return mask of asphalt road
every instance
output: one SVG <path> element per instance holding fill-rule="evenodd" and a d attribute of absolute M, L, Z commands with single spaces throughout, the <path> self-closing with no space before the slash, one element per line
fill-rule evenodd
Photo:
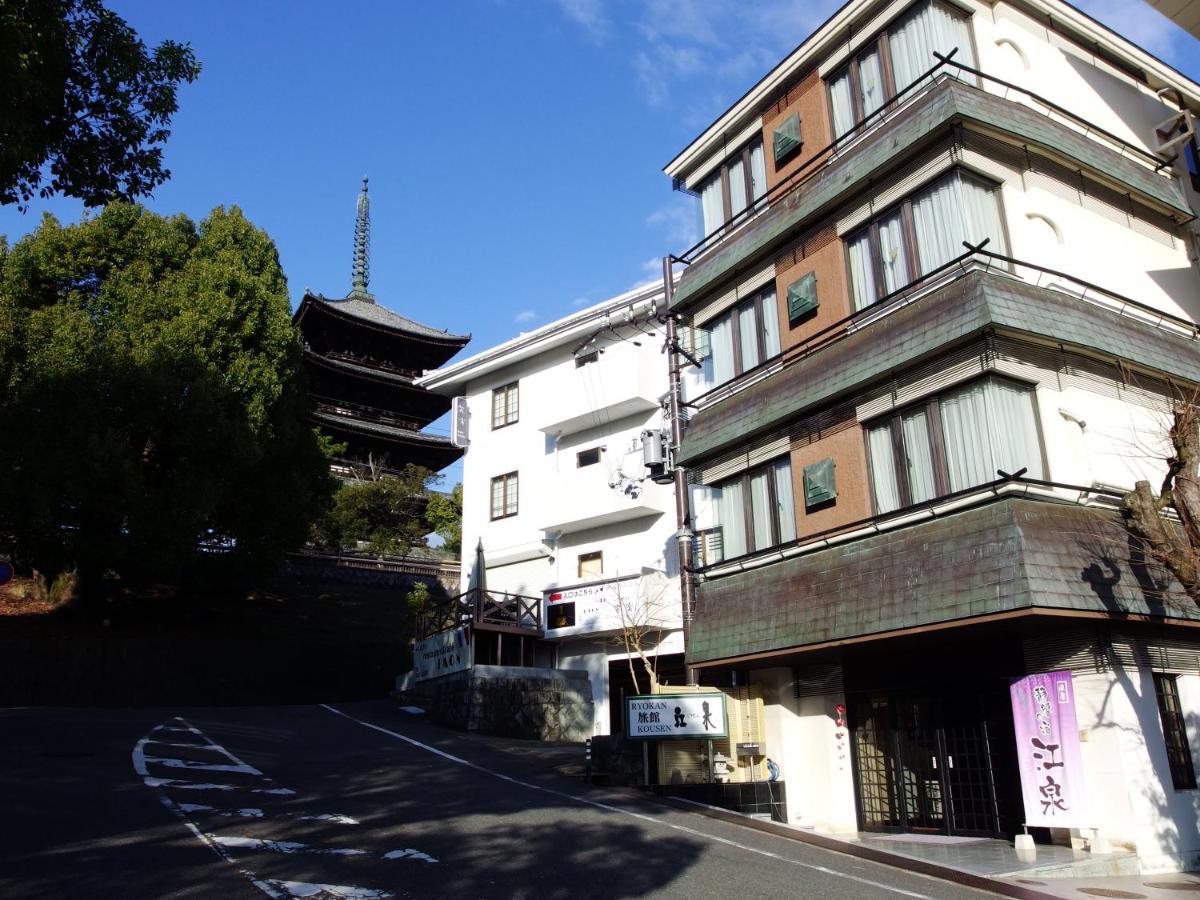
<path fill-rule="evenodd" d="M 365 900 L 387 897 L 540 898 L 619 897 L 755 898 L 759 897 L 982 898 L 977 891 L 666 806 L 622 792 L 591 789 L 551 771 L 552 755 L 535 745 L 474 738 L 436 728 L 383 702 L 344 705 L 181 710 L 0 710 L 0 897 L 240 898 L 343 897 Z"/>

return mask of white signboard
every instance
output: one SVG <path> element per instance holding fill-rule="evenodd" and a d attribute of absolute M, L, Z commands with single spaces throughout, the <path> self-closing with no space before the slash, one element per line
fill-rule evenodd
<path fill-rule="evenodd" d="M 719 692 L 710 693 L 664 694 L 627 697 L 627 732 L 630 739 L 712 739 L 728 737 L 725 695 Z"/>
<path fill-rule="evenodd" d="M 569 588 L 546 591 L 544 595 L 545 617 L 545 635 L 548 639 L 594 633 L 613 632 L 628 628 L 668 629 L 681 627 L 678 593 L 667 589 L 667 580 L 661 572 L 644 570 L 642 576 L 633 576 Z"/>
<path fill-rule="evenodd" d="M 416 643 L 413 654 L 414 676 L 417 681 L 426 680 L 455 672 L 467 670 L 471 667 L 471 653 L 468 630 L 465 626 L 439 633 Z"/>

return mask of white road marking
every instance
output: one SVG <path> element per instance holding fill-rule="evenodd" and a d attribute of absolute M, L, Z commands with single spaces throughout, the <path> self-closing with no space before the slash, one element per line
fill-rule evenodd
<path fill-rule="evenodd" d="M 412 849 L 405 849 L 392 851 L 384 854 L 384 859 L 396 859 L 407 858 L 416 859 L 431 863 L 437 863 L 438 860 L 422 852 Z"/>
<path fill-rule="evenodd" d="M 241 774 L 256 776 L 263 776 L 262 772 L 252 766 L 244 764 L 203 763 L 175 758 L 146 756 L 144 761 L 148 764 L 160 765 L 168 768 Z"/>
<path fill-rule="evenodd" d="M 280 787 L 276 788 L 251 788 L 244 785 L 237 785 L 214 783 L 191 782 L 183 780 L 162 778 L 147 775 L 142 778 L 148 786 L 158 788 L 166 788 L 186 790 L 243 791 L 248 793 L 286 796 L 295 795 L 295 790 Z"/>
<path fill-rule="evenodd" d="M 345 825 L 360 825 L 359 821 L 351 817 L 339 814 L 318 814 L 316 815 L 303 815 L 298 817 L 299 820 L 308 821 L 325 821 Z"/>
<path fill-rule="evenodd" d="M 261 808 L 221 809 L 202 804 L 184 803 L 178 803 L 179 808 L 188 813 L 204 812 L 213 815 L 225 817 L 237 817 L 262 818 L 264 814 Z"/>
<path fill-rule="evenodd" d="M 147 742 L 158 745 L 179 748 L 190 749 L 213 750 L 219 750 L 220 748 L 211 744 L 197 744 L 180 742 L 168 741 L 151 738 Z"/>
<path fill-rule="evenodd" d="M 323 848 L 292 841 L 277 841 L 250 837 L 207 833 L 206 838 L 224 847 L 251 850 L 257 850 L 287 854 L 301 853 L 334 856 L 366 856 L 368 851 L 350 848 Z"/>
<path fill-rule="evenodd" d="M 407 736 L 357 718 L 326 704 L 319 704 L 330 712 L 368 728 L 402 741 L 454 763 L 467 767 L 506 782 L 577 803 L 627 816 L 687 834 L 705 840 L 711 841 L 775 860 L 921 900 L 933 900 L 926 895 L 908 891 L 880 882 L 864 878 L 819 865 L 797 861 L 773 852 L 754 847 L 729 839 L 620 807 L 524 781 L 492 770 Z"/>
<path fill-rule="evenodd" d="M 295 898 L 307 898 L 326 895 L 347 900 L 385 900 L 392 896 L 388 891 L 326 884 L 289 881 L 271 879 L 268 883 Z"/>

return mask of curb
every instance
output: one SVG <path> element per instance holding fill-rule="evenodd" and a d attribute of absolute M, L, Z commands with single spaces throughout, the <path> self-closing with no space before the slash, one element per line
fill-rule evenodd
<path fill-rule="evenodd" d="M 1061 900 L 1060 896 L 1019 885 L 1011 884 L 951 867 L 850 843 L 770 822 L 755 819 L 745 814 L 688 800 L 666 797 L 625 787 L 605 787 L 604 790 L 623 795 L 630 799 L 648 800 L 684 812 L 688 812 L 730 824 L 737 825 L 825 850 L 884 865 L 997 895 L 1027 900 Z"/>

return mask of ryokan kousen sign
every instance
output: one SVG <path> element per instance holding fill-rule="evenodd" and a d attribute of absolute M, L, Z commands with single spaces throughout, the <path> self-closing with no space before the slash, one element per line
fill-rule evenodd
<path fill-rule="evenodd" d="M 413 650 L 414 677 L 418 681 L 425 680 L 471 668 L 471 652 L 468 629 L 464 626 L 433 635 L 416 643 Z"/>
<path fill-rule="evenodd" d="M 725 695 L 719 692 L 710 693 L 666 694 L 627 697 L 627 732 L 630 739 L 715 739 L 728 737 Z"/>
<path fill-rule="evenodd" d="M 1030 675 L 1011 683 L 1010 688 L 1018 759 L 1025 813 L 1025 825 L 1067 827 L 1088 827 L 1079 735 L 1074 702 L 1072 675 L 1069 670 Z"/>

